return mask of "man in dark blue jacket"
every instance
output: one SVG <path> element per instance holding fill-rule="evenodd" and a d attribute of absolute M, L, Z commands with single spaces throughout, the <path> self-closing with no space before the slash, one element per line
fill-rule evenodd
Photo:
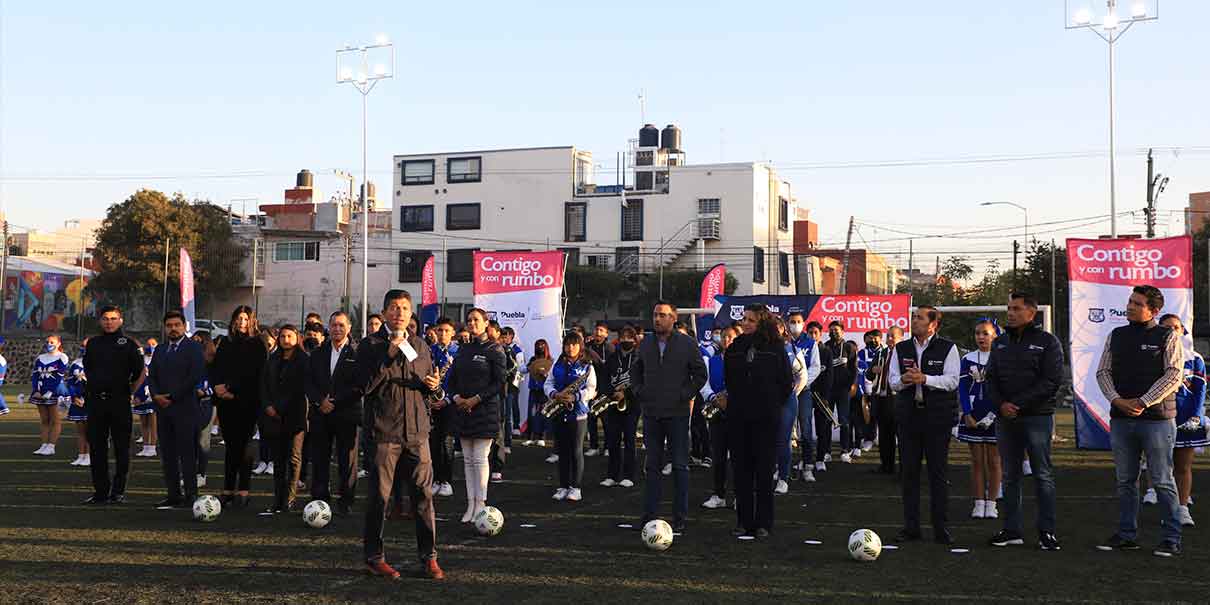
<path fill-rule="evenodd" d="M 1024 541 L 1021 508 L 1021 483 L 1024 455 L 1028 451 L 1037 490 L 1039 547 L 1044 550 L 1060 550 L 1060 544 L 1055 535 L 1055 515 L 1056 493 L 1051 457 L 1051 446 L 1054 423 L 1054 398 L 1063 377 L 1063 353 L 1061 345 L 1053 335 L 1034 326 L 1038 301 L 1030 294 L 1015 292 L 1010 295 L 1007 317 L 1007 330 L 994 341 L 984 379 L 985 395 L 997 412 L 996 431 L 998 448 L 1002 461 L 1005 517 L 1003 529 L 988 542 L 994 546 L 1022 545 Z"/>
<path fill-rule="evenodd" d="M 197 496 L 197 483 L 192 469 L 196 469 L 195 448 L 198 436 L 201 409 L 195 388 L 204 375 L 204 360 L 200 345 L 185 335 L 185 320 L 183 314 L 174 310 L 165 314 L 163 324 L 167 337 L 166 342 L 156 348 L 149 368 L 148 385 L 152 398 L 157 407 L 159 441 L 164 478 L 168 496 L 156 506 L 162 510 L 191 507 Z M 182 484 L 185 492 L 182 498 Z"/>
<path fill-rule="evenodd" d="M 312 407 L 310 429 L 311 460 L 315 468 L 310 493 L 314 500 L 330 501 L 330 468 L 333 444 L 335 444 L 339 475 L 340 500 L 335 507 L 338 515 L 349 515 L 356 491 L 357 467 L 356 453 L 358 429 L 363 414 L 360 394 L 356 389 L 357 359 L 356 345 L 349 340 L 350 326 L 349 316 L 343 311 L 336 311 L 329 319 L 329 337 L 310 354 L 305 384 L 308 401 Z"/>

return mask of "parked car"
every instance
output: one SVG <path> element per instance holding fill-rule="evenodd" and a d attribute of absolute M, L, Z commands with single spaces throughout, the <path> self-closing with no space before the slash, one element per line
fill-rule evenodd
<path fill-rule="evenodd" d="M 221 320 L 203 319 L 195 319 L 193 329 L 193 331 L 207 331 L 213 339 L 222 336 L 228 336 L 229 332 L 227 322 Z"/>

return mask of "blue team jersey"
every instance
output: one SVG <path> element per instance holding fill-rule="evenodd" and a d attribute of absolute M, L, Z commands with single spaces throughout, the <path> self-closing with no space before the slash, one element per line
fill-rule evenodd
<path fill-rule="evenodd" d="M 724 358 L 721 351 L 708 359 L 708 381 L 712 392 L 716 394 L 726 391 L 723 363 Z"/>
<path fill-rule="evenodd" d="M 135 404 L 149 404 L 152 400 L 149 385 L 149 380 L 145 378 L 140 386 L 134 395 Z M 145 367 L 149 372 L 150 358 L 145 358 Z"/>
<path fill-rule="evenodd" d="M 35 361 L 32 373 L 31 403 L 57 403 L 58 397 L 66 395 L 65 379 L 67 378 L 67 369 L 71 362 L 63 352 L 45 353 L 38 356 Z"/>
<path fill-rule="evenodd" d="M 7 362 L 3 355 L 0 355 L 0 387 L 5 383 L 5 379 L 7 372 Z"/>
<path fill-rule="evenodd" d="M 872 367 L 879 354 L 879 350 L 866 347 L 858 351 L 857 360 L 857 383 L 859 388 L 859 392 L 864 395 L 870 395 L 867 391 L 867 381 L 863 379 L 870 367 Z"/>
<path fill-rule="evenodd" d="M 1186 360 L 1184 364 L 1184 380 L 1176 393 L 1177 415 L 1175 421 L 1178 426 L 1188 422 L 1190 418 L 1204 416 L 1205 408 L 1204 404 L 1207 387 L 1205 362 L 1200 354 L 1192 351 L 1192 357 Z"/>
<path fill-rule="evenodd" d="M 570 363 L 561 357 L 552 367 L 549 380 L 553 381 L 553 387 L 556 392 L 561 391 L 593 369 L 591 363 L 584 362 Z M 588 413 L 588 409 L 585 394 L 587 387 L 587 379 L 574 394 L 574 404 L 572 410 L 565 412 L 565 416 L 572 418 L 585 417 Z"/>
<path fill-rule="evenodd" d="M 994 411 L 991 402 L 986 399 L 985 392 L 985 376 L 986 366 L 990 353 L 983 353 L 977 350 L 969 353 L 961 359 L 959 389 L 959 400 L 963 414 L 970 415 L 977 421 L 981 420 L 988 414 Z"/>
<path fill-rule="evenodd" d="M 86 384 L 87 381 L 84 370 L 83 362 L 82 358 L 74 361 L 69 365 L 66 382 L 68 393 L 73 399 L 84 397 Z"/>

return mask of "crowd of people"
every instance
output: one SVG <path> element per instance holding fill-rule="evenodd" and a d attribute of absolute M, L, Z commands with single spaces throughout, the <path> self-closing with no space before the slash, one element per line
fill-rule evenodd
<path fill-rule="evenodd" d="M 351 318 L 344 312 L 308 316 L 303 325 L 260 326 L 252 307 L 234 308 L 227 337 L 188 333 L 184 315 L 172 310 L 163 316 L 163 341 L 141 343 L 124 332 L 121 309 L 109 305 L 99 310 L 101 333 L 88 339 L 72 361 L 52 334 L 34 363 L 29 400 L 39 410 L 41 447 L 34 454 L 54 457 L 63 417 L 76 424 L 76 465 L 90 467 L 93 491 L 86 505 L 124 504 L 134 415 L 140 416 L 140 455 L 160 458 L 166 492 L 157 509 L 189 508 L 204 485 L 212 440 L 225 444 L 220 499 L 231 510 L 248 508 L 253 475 L 273 476 L 273 499 L 261 515 L 281 515 L 297 510 L 302 485 L 345 517 L 353 512 L 359 479 L 366 481 L 364 552 L 369 573 L 397 579 L 383 552 L 384 519 L 413 519 L 422 575 L 439 580 L 434 497 L 453 497 L 455 451 L 461 454 L 466 502 L 462 523 L 469 523 L 489 504 L 489 485 L 501 481 L 514 440 L 551 450 L 547 462 L 559 464 L 555 501 L 578 502 L 585 498 L 584 458 L 601 455 L 609 457 L 600 488 L 643 488 L 640 526 L 661 516 L 663 476 L 672 476 L 672 528 L 684 532 L 689 520 L 689 468 L 711 468 L 711 490 L 703 509 L 735 509 L 735 535 L 762 539 L 774 531 L 774 498 L 796 481 L 815 483 L 835 460 L 845 465 L 877 448 L 880 461 L 870 471 L 900 482 L 904 523 L 896 541 L 921 540 L 920 475 L 927 462 L 932 539 L 948 546 L 948 457 L 953 437 L 970 447 L 972 519 L 1002 519 L 1002 528 L 988 543 L 999 548 L 1024 544 L 1022 480 L 1031 474 L 1036 485 L 1038 548 L 1059 551 L 1055 513 L 1056 483 L 1051 454 L 1057 391 L 1063 380 L 1063 349 L 1055 337 L 1036 326 L 1037 300 L 1023 292 L 1010 295 L 1005 329 L 990 317 L 976 322 L 968 354 L 938 333 L 943 313 L 928 305 L 915 308 L 908 326 L 866 332 L 859 347 L 836 321 L 826 327 L 795 311 L 781 318 L 762 305 L 749 305 L 734 325 L 715 326 L 710 341 L 698 342 L 670 302 L 654 304 L 650 332 L 628 323 L 612 338 L 609 324 L 599 321 L 589 335 L 577 326 L 567 331 L 557 349 L 540 339 L 528 353 L 482 309 L 472 308 L 459 323 L 445 317 L 421 326 L 408 292 L 391 289 L 360 342 L 353 339 Z M 1173 557 L 1181 552 L 1181 527 L 1194 524 L 1189 511 L 1193 452 L 1207 444 L 1205 363 L 1181 342 L 1184 329 L 1176 315 L 1160 315 L 1164 296 L 1153 286 L 1138 286 L 1127 304 L 1128 325 L 1112 331 L 1096 376 L 1112 408 L 1112 440 L 1121 513 L 1119 528 L 1098 549 L 1137 549 L 1140 468 L 1151 483 L 1141 501 L 1159 504 L 1166 520 L 1156 555 Z M 640 427 L 646 459 L 641 477 L 637 453 Z M 7 366 L 0 355 L 0 383 Z"/>

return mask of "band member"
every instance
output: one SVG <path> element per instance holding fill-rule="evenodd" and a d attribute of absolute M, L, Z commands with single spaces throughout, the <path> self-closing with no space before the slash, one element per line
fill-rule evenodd
<path fill-rule="evenodd" d="M 560 486 L 553 495 L 554 500 L 580 501 L 582 496 L 580 485 L 583 473 L 584 439 L 588 415 L 588 403 L 596 394 L 596 375 L 593 366 L 585 352 L 583 337 L 574 331 L 564 337 L 562 354 L 553 366 L 543 389 L 548 398 L 557 402 L 565 407 L 554 415 Z"/>
<path fill-rule="evenodd" d="M 585 341 L 585 349 L 592 364 L 595 375 L 598 380 L 603 381 L 606 371 L 605 365 L 607 360 L 614 351 L 614 346 L 608 341 L 609 331 L 608 323 L 604 321 L 596 321 L 592 335 Z M 593 457 L 604 451 L 599 445 L 598 418 L 590 412 L 587 417 L 588 450 L 584 452 L 584 456 Z"/>
<path fill-rule="evenodd" d="M 65 382 L 70 361 L 68 357 L 61 349 L 61 341 L 58 335 L 52 334 L 45 338 L 42 352 L 34 359 L 29 401 L 35 405 L 39 413 L 41 445 L 33 454 L 38 455 L 51 456 L 55 454 L 55 447 L 61 431 L 61 421 L 58 406 L 60 397 L 65 393 Z"/>
<path fill-rule="evenodd" d="M 827 471 L 826 463 L 831 461 L 832 421 L 824 409 L 831 410 L 833 406 L 830 400 L 833 378 L 833 355 L 830 348 L 822 342 L 823 328 L 819 322 L 812 321 L 807 324 L 805 330 L 808 337 L 816 343 L 815 349 L 818 354 L 820 362 L 820 372 L 810 390 L 814 403 L 812 409 L 815 437 L 815 471 Z M 800 431 L 805 429 L 800 421 Z"/>
<path fill-rule="evenodd" d="M 538 339 L 534 344 L 534 353 L 527 365 L 528 385 L 528 413 L 526 427 L 526 441 L 524 445 L 536 445 L 540 447 L 546 447 L 546 437 L 549 430 L 547 419 L 540 412 L 546 400 L 543 389 L 553 363 L 546 339 Z"/>
<path fill-rule="evenodd" d="M 636 476 L 636 437 L 638 420 L 641 413 L 636 404 L 628 398 L 626 388 L 631 382 L 638 358 L 636 352 L 637 342 L 634 328 L 627 326 L 621 330 L 617 346 L 606 362 L 603 378 L 606 382 L 604 391 L 610 393 L 616 404 L 610 407 L 605 414 L 605 441 L 608 454 L 607 477 L 599 484 L 605 487 L 620 486 L 626 488 L 633 487 Z M 624 401 L 625 410 L 620 410 Z"/>
<path fill-rule="evenodd" d="M 519 399 L 520 387 L 525 379 L 525 371 L 526 367 L 524 351 L 515 340 L 516 334 L 512 327 L 505 327 L 501 330 L 500 341 L 505 353 L 506 365 L 506 395 L 504 412 L 504 441 L 506 454 L 511 454 L 512 438 L 520 435 L 519 428 L 525 419 L 521 414 Z"/>
<path fill-rule="evenodd" d="M 70 464 L 74 466 L 91 466 L 87 438 L 87 411 L 85 404 L 86 375 L 83 366 L 83 357 L 86 351 L 87 337 L 82 343 L 79 349 L 79 357 L 72 362 L 68 369 L 65 382 L 70 400 L 70 404 L 67 414 L 67 419 L 75 423 L 76 428 L 78 457 Z"/>
<path fill-rule="evenodd" d="M 735 466 L 735 484 L 737 523 L 734 534 L 764 538 L 770 535 L 773 525 L 773 471 L 779 426 L 782 422 L 783 408 L 791 396 L 794 387 L 789 358 L 785 350 L 785 342 L 778 333 L 775 321 L 763 304 L 746 305 L 741 323 L 743 334 L 736 338 L 727 349 L 723 364 L 728 395 L 727 431 Z"/>
<path fill-rule="evenodd" d="M 277 342 L 261 335 L 253 308 L 241 304 L 232 311 L 228 336 L 220 341 L 216 355 L 211 380 L 214 386 L 215 400 L 221 433 L 226 444 L 224 458 L 224 483 L 221 497 L 224 506 L 232 505 L 236 508 L 246 508 L 250 502 L 249 492 L 256 444 L 252 443 L 260 410 L 260 380 L 271 346 Z M 263 462 L 268 462 L 273 458 L 269 455 L 261 457 Z"/>
<path fill-rule="evenodd" d="M 985 384 L 986 368 L 991 355 L 993 342 L 998 335 L 998 326 L 990 319 L 980 319 L 975 326 L 975 338 L 976 348 L 961 359 L 959 390 L 959 400 L 961 412 L 957 435 L 958 441 L 969 444 L 971 455 L 971 487 L 974 504 L 971 517 L 977 519 L 998 517 L 996 501 L 1001 482 L 1000 458 L 996 446 L 993 403 L 986 397 Z"/>
<path fill-rule="evenodd" d="M 315 469 L 310 493 L 313 500 L 330 501 L 330 468 L 333 444 L 336 450 L 340 499 L 335 508 L 337 514 L 344 516 L 350 514 L 356 491 L 358 430 L 363 414 L 361 402 L 356 395 L 356 347 L 349 339 L 351 324 L 349 316 L 343 311 L 336 311 L 329 318 L 328 339 L 310 354 L 306 378 L 306 390 L 311 409 L 309 419 L 311 459 Z"/>
<path fill-rule="evenodd" d="M 896 473 L 895 463 L 897 448 L 897 435 L 898 427 L 895 419 L 894 398 L 890 389 L 889 378 L 890 366 L 888 362 L 895 346 L 903 338 L 903 330 L 898 326 L 893 326 L 887 330 L 887 342 L 885 346 L 881 346 L 866 374 L 868 391 L 872 393 L 871 413 L 877 424 L 878 443 L 880 462 L 879 466 L 870 472 L 890 475 Z"/>
<path fill-rule="evenodd" d="M 734 462 L 730 459 L 726 415 L 728 398 L 725 380 L 724 363 L 725 352 L 737 336 L 736 328 L 728 326 L 714 331 L 719 337 L 716 341 L 715 353 L 711 356 L 707 365 L 708 373 L 708 382 L 701 388 L 702 400 L 716 407 L 720 410 L 709 420 L 712 456 L 713 494 L 701 505 L 705 508 L 714 509 L 727 507 L 726 492 L 727 469 Z"/>
<path fill-rule="evenodd" d="M 402 290 L 389 290 L 384 297 L 384 325 L 379 331 L 362 340 L 358 347 L 358 385 L 364 396 L 374 453 L 369 476 L 370 487 L 363 542 L 367 569 L 370 574 L 398 580 L 400 574 L 385 561 L 382 534 L 387 503 L 390 498 L 395 473 L 403 473 L 407 478 L 422 575 L 440 581 L 446 577 L 437 561 L 435 514 L 432 496 L 432 468 L 427 441 L 430 433 L 428 402 L 433 398 L 443 398 L 438 374 L 432 363 L 429 349 L 420 338 L 406 333 L 413 308 L 410 294 Z"/>
<path fill-rule="evenodd" d="M 793 346 L 806 364 L 808 387 L 797 394 L 796 411 L 798 426 L 798 442 L 800 450 L 800 461 L 798 466 L 803 482 L 815 482 L 814 474 L 817 439 L 815 431 L 815 386 L 822 373 L 820 350 L 818 343 L 806 330 L 804 313 L 795 310 L 787 316 L 786 325 Z"/>
<path fill-rule="evenodd" d="M 197 496 L 196 467 L 196 448 L 200 410 L 196 389 L 205 374 L 204 360 L 200 346 L 185 334 L 185 319 L 183 313 L 174 310 L 166 313 L 163 322 L 167 342 L 157 347 L 150 366 L 147 381 L 153 401 L 157 407 L 160 452 L 167 497 L 156 506 L 160 509 L 191 507 Z"/>
<path fill-rule="evenodd" d="M 1176 440 L 1173 454 L 1174 462 L 1174 477 L 1177 484 L 1179 503 L 1178 512 L 1181 525 L 1186 527 L 1196 525 L 1189 511 L 1192 485 L 1192 463 L 1196 448 L 1210 446 L 1205 418 L 1206 372 L 1205 363 L 1201 355 L 1190 348 L 1184 351 L 1184 369 L 1185 379 L 1176 394 L 1177 413 L 1175 420 L 1177 427 Z M 1160 324 L 1183 336 L 1186 332 L 1179 317 L 1173 314 L 1167 314 L 1160 318 Z"/>
<path fill-rule="evenodd" d="M 451 408 L 446 406 L 444 400 L 432 400 L 431 405 L 431 430 L 429 440 L 429 445 L 434 474 L 433 483 L 434 495 L 448 497 L 453 495 L 452 481 L 453 453 L 448 443 Z M 435 342 L 430 348 L 432 363 L 443 375 L 442 387 L 448 384 L 448 373 L 459 347 L 452 343 L 455 331 L 453 321 L 447 317 L 439 317 L 434 326 Z"/>
<path fill-rule="evenodd" d="M 302 349 L 297 328 L 287 324 L 279 329 L 277 351 L 270 355 L 262 375 L 260 431 L 263 439 L 268 438 L 273 453 L 274 471 L 274 504 L 264 512 L 272 514 L 292 512 L 296 509 L 296 498 L 302 462 L 302 451 L 308 423 L 308 409 L 305 383 L 309 360 L 307 353 Z"/>
<path fill-rule="evenodd" d="M 676 307 L 667 301 L 658 301 L 653 307 L 654 337 L 644 340 L 638 347 L 640 369 L 632 374 L 631 393 L 642 409 L 647 457 L 643 515 L 639 528 L 655 518 L 661 501 L 661 472 L 666 444 L 671 451 L 672 474 L 675 480 L 673 531 L 683 531 L 687 526 L 688 503 L 688 453 L 689 421 L 693 401 L 707 379 L 705 366 L 698 352 L 695 339 L 672 330 L 677 314 Z"/>
<path fill-rule="evenodd" d="M 937 335 L 942 313 L 929 305 L 921 305 L 912 313 L 912 338 L 896 345 L 890 360 L 890 387 L 897 394 L 895 404 L 900 433 L 904 527 L 894 540 L 901 541 L 920 540 L 920 477 L 922 460 L 927 460 L 932 524 L 935 543 L 948 545 L 953 544 L 953 539 L 947 528 L 948 481 L 947 472 L 949 439 L 958 412 L 957 389 L 959 381 L 960 361 L 957 347 L 951 342 Z"/>
<path fill-rule="evenodd" d="M 131 399 L 146 375 L 141 350 L 136 342 L 122 332 L 123 319 L 120 309 L 115 306 L 101 307 L 98 320 L 103 333 L 90 339 L 83 361 L 85 374 L 90 378 L 85 384 L 85 406 L 89 417 L 88 430 L 92 481 L 94 492 L 84 503 L 90 505 L 121 504 L 125 502 L 125 491 L 129 465 L 132 416 Z M 108 468 L 108 452 L 112 440 L 115 458 L 115 473 L 111 480 Z"/>
<path fill-rule="evenodd" d="M 827 399 L 828 403 L 834 407 L 840 435 L 840 460 L 849 464 L 852 460 L 852 440 L 851 411 L 852 387 L 856 379 L 856 354 L 845 349 L 844 326 L 838 321 L 832 321 L 828 327 L 829 339 L 823 343 L 823 347 L 831 354 L 831 385 Z M 828 425 L 829 446 L 825 452 L 830 452 L 830 435 L 831 429 Z"/>
<path fill-rule="evenodd" d="M 873 447 L 877 425 L 877 421 L 874 411 L 874 395 L 871 391 L 872 384 L 867 377 L 870 367 L 876 363 L 882 350 L 882 333 L 875 328 L 866 332 L 863 336 L 864 346 L 857 354 L 857 403 L 852 407 L 858 410 L 861 421 L 861 428 L 860 435 L 855 435 L 855 449 L 857 445 L 856 439 L 860 438 L 860 449 L 858 453 L 869 452 Z"/>
<path fill-rule="evenodd" d="M 485 507 L 489 478 L 489 452 L 492 441 L 500 431 L 500 410 L 504 377 L 504 353 L 498 343 L 489 339 L 487 334 L 488 318 L 485 310 L 474 308 L 467 312 L 465 324 L 472 340 L 459 348 L 448 377 L 447 401 L 454 406 L 451 412 L 454 426 L 461 440 L 467 495 L 467 508 L 461 520 L 467 524 Z"/>
<path fill-rule="evenodd" d="M 798 395 L 809 388 L 809 375 L 807 363 L 801 350 L 794 344 L 792 335 L 786 330 L 784 321 L 774 315 L 773 320 L 783 344 L 783 349 L 791 366 L 792 388 L 789 399 L 781 409 L 781 419 L 777 434 L 777 469 L 774 493 L 783 495 L 788 493 L 788 481 L 790 477 L 790 466 L 792 458 L 791 439 L 793 428 L 797 418 Z"/>

